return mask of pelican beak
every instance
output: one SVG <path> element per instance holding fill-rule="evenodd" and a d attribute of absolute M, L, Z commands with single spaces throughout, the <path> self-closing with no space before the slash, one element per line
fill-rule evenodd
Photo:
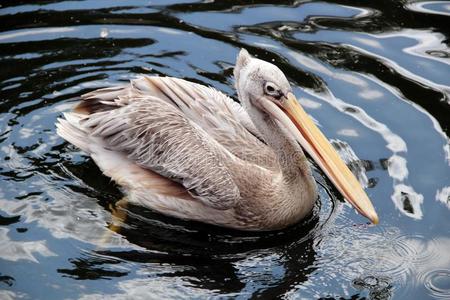
<path fill-rule="evenodd" d="M 304 110 L 298 102 L 296 98 L 292 93 L 288 93 L 287 100 L 278 105 L 281 109 L 275 110 L 275 104 L 270 101 L 265 102 L 269 111 L 274 113 L 276 119 L 282 123 L 293 135 L 303 148 L 315 161 L 339 191 L 356 209 L 361 214 L 366 217 L 374 224 L 378 224 L 379 221 L 378 216 L 369 198 L 356 178 L 327 139 Z M 281 111 L 284 111 L 284 115 Z"/>

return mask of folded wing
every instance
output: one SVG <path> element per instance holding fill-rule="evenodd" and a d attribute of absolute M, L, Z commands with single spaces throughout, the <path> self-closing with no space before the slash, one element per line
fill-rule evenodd
<path fill-rule="evenodd" d="M 72 143 L 89 152 L 97 148 L 96 160 L 103 160 L 102 155 L 98 154 L 99 147 L 110 153 L 120 153 L 124 159 L 144 169 L 150 170 L 183 185 L 192 196 L 207 205 L 219 209 L 229 209 L 240 197 L 238 185 L 224 162 L 239 159 L 256 164 L 264 160 L 262 167 L 272 168 L 275 161 L 273 151 L 258 138 L 259 134 L 243 109 L 231 99 L 216 90 L 175 78 L 142 77 L 132 81 L 130 85 L 100 90 L 84 95 L 82 101 L 75 109 L 75 113 L 70 113 L 58 124 L 58 133 Z M 263 154 L 265 160 L 260 159 Z M 101 166 L 106 164 L 97 163 Z"/>

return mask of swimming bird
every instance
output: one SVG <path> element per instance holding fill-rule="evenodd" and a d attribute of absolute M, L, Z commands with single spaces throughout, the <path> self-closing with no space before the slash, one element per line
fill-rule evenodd
<path fill-rule="evenodd" d="M 345 198 L 363 215 L 374 223 L 378 223 L 378 217 L 369 199 L 359 183 L 332 146 L 299 104 L 286 77 L 280 69 L 272 64 L 252 56 L 243 48 L 239 53 L 234 70 L 235 84 L 240 104 L 224 94 L 210 87 L 171 77 L 141 76 L 126 85 L 101 89 L 83 95 L 78 105 L 57 122 L 57 133 L 66 140 L 89 154 L 102 171 L 124 189 L 130 201 L 152 209 L 166 215 L 242 230 L 260 231 L 281 229 L 297 222 L 310 214 L 317 199 L 317 190 L 309 162 L 303 151 L 308 153 Z"/>

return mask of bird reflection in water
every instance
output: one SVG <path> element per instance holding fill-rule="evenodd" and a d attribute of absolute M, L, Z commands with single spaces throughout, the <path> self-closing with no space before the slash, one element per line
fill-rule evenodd
<path fill-rule="evenodd" d="M 110 235 L 120 234 L 131 243 L 139 246 L 143 250 L 115 249 L 101 249 L 101 244 L 93 252 L 85 252 L 82 257 L 71 259 L 72 269 L 58 269 L 59 273 L 77 279 L 110 279 L 115 277 L 130 276 L 130 272 L 120 267 L 123 262 L 144 264 L 148 267 L 138 271 L 150 277 L 157 273 L 160 278 L 182 278 L 191 286 L 209 291 L 218 291 L 229 294 L 236 293 L 258 293 L 258 295 L 271 298 L 289 291 L 292 286 L 303 283 L 315 269 L 314 264 L 316 253 L 313 246 L 315 232 L 320 229 L 318 208 L 317 204 L 311 216 L 298 224 L 281 231 L 259 233 L 238 231 L 190 221 L 185 221 L 165 216 L 121 200 L 114 205 L 105 204 L 105 208 L 110 210 L 116 217 L 109 225 L 110 231 L 101 238 L 106 244 Z M 248 285 L 252 281 L 259 287 L 253 291 Z"/>

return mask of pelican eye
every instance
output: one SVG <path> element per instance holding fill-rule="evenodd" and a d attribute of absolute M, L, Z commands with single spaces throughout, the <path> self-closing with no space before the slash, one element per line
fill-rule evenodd
<path fill-rule="evenodd" d="M 272 93 L 275 92 L 276 88 L 269 84 L 266 84 L 266 90 L 268 93 Z"/>
<path fill-rule="evenodd" d="M 266 82 L 264 85 L 264 92 L 265 94 L 273 97 L 277 99 L 280 99 L 283 94 L 282 94 L 281 90 L 278 89 L 274 84 L 270 82 Z"/>

